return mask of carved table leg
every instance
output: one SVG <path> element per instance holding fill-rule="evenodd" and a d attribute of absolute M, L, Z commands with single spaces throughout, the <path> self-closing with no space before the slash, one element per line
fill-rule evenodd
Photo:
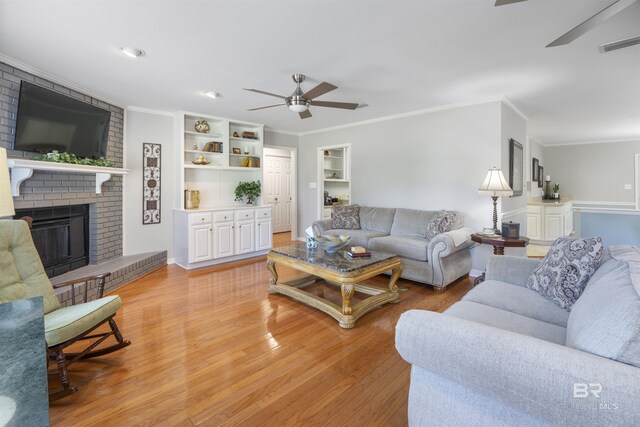
<path fill-rule="evenodd" d="M 271 276 L 269 287 L 269 294 L 276 294 L 276 292 L 271 288 L 276 285 L 277 285 L 278 279 L 278 274 L 276 270 L 275 263 L 274 261 L 268 260 L 267 263 L 267 267 L 270 272 L 272 277 Z"/>
<path fill-rule="evenodd" d="M 353 284 L 341 284 L 342 302 L 342 314 L 348 316 L 352 315 L 351 299 L 355 292 L 355 288 Z"/>
<path fill-rule="evenodd" d="M 397 268 L 392 269 L 392 274 L 389 281 L 389 290 L 392 292 L 396 293 L 400 290 L 396 284 L 397 281 L 400 277 L 403 271 L 401 267 L 397 267 Z"/>

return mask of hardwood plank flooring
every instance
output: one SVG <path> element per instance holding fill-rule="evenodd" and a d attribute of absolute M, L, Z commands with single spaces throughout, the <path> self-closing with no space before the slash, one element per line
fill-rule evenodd
<path fill-rule="evenodd" d="M 267 286 L 270 276 L 265 266 L 265 256 L 215 267 L 188 271 L 172 264 L 117 290 L 124 303 L 116 318 L 124 337 L 132 341 L 132 346 L 100 358 L 75 363 L 70 369 L 71 381 L 80 388 L 79 392 L 51 404 L 51 425 L 56 426 L 191 426 L 196 425 L 211 426 L 291 426 L 302 425 L 399 426 L 407 424 L 407 399 L 410 365 L 401 359 L 394 347 L 394 328 L 401 313 L 412 308 L 442 311 L 462 297 L 471 288 L 472 280 L 464 278 L 451 285 L 444 294 L 435 294 L 431 287 L 401 279 L 398 283 L 410 289 L 402 293 L 400 303 L 387 305 L 366 315 L 350 330 L 341 329 L 332 317 L 280 295 L 267 295 Z M 329 286 L 318 286 L 317 292 L 339 299 L 339 291 Z M 282 280 L 302 275 L 295 270 L 277 267 Z M 274 235 L 274 246 L 288 243 L 290 234 Z M 385 286 L 389 278 L 383 276 L 370 280 L 374 285 Z M 49 382 L 51 390 L 59 389 L 57 378 L 52 376 Z"/>

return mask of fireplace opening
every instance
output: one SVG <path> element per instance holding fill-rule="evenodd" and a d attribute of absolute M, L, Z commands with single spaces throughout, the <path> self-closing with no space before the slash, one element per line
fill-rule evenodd
<path fill-rule="evenodd" d="M 89 263 L 89 205 L 72 205 L 72 206 L 22 209 L 16 210 L 15 220 L 28 215 L 33 218 L 31 233 L 36 248 L 39 254 L 48 277 L 53 277 L 84 266 Z"/>

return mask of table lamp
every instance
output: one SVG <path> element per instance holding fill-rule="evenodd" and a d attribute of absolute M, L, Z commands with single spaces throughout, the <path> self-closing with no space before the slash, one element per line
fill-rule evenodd
<path fill-rule="evenodd" d="M 6 149 L 0 147 L 0 219 L 6 219 L 14 216 L 15 214 L 10 183 L 8 166 Z"/>
<path fill-rule="evenodd" d="M 494 167 L 489 170 L 481 186 L 478 191 L 480 195 L 490 195 L 493 201 L 493 234 L 500 234 L 500 232 L 497 228 L 497 201 L 499 196 L 509 196 L 513 195 L 513 191 L 507 183 L 501 170 Z"/>

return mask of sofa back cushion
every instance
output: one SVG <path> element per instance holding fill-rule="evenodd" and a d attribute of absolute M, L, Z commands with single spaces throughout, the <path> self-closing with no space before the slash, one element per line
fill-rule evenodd
<path fill-rule="evenodd" d="M 393 223 L 390 232 L 391 235 L 395 235 L 409 237 L 417 237 L 426 238 L 427 231 L 427 227 L 431 219 L 435 215 L 435 211 L 428 211 L 398 208 L 395 213 Z"/>
<path fill-rule="evenodd" d="M 567 325 L 567 346 L 625 363 L 640 367 L 640 250 L 632 247 L 613 246 L 610 248 L 612 258 L 599 267 L 606 274 L 595 276 L 572 308 Z"/>
<path fill-rule="evenodd" d="M 370 207 L 360 206 L 360 224 L 362 229 L 390 234 L 396 210 L 395 208 L 388 208 Z"/>

